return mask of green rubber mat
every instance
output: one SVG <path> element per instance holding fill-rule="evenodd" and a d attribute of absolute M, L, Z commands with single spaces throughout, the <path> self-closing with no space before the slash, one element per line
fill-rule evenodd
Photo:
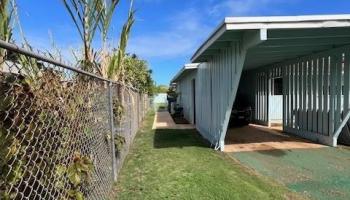
<path fill-rule="evenodd" d="M 344 148 L 328 148 L 314 149 L 281 150 L 261 151 L 252 152 L 230 153 L 230 155 L 239 160 L 242 164 L 251 168 L 263 175 L 267 176 L 280 182 L 292 190 L 303 194 L 313 199 L 328 200 L 343 199 L 350 200 L 350 149 Z"/>

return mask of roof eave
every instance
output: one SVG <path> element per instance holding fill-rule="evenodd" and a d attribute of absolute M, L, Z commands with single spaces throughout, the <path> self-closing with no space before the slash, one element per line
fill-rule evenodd
<path fill-rule="evenodd" d="M 350 15 L 343 14 L 345 15 L 320 15 L 298 16 L 285 16 L 263 17 L 227 17 L 202 45 L 198 49 L 192 57 L 191 60 L 193 62 L 198 62 L 198 59 L 202 54 L 205 51 L 223 34 L 227 31 L 232 30 L 243 31 L 247 30 L 276 29 L 287 29 L 310 28 L 322 28 L 341 27 L 345 27 L 350 26 Z"/>
<path fill-rule="evenodd" d="M 174 83 L 181 79 L 181 78 L 185 72 L 185 71 L 192 70 L 196 70 L 198 68 L 199 64 L 200 63 L 192 63 L 190 64 L 185 64 L 181 69 L 173 78 L 172 80 L 171 78 L 170 84 Z"/>

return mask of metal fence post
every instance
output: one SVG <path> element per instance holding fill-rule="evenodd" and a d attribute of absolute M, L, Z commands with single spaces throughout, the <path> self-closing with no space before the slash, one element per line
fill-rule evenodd
<path fill-rule="evenodd" d="M 108 88 L 109 106 L 109 124 L 111 135 L 111 141 L 112 159 L 112 172 L 113 180 L 115 181 L 117 180 L 116 167 L 116 160 L 115 149 L 114 134 L 115 132 L 113 114 L 113 97 L 112 82 L 109 82 L 108 84 Z"/>
<path fill-rule="evenodd" d="M 139 113 L 140 108 L 138 107 L 140 107 L 139 102 L 139 94 L 136 95 L 137 99 L 137 128 L 139 128 L 140 120 L 140 111 Z"/>

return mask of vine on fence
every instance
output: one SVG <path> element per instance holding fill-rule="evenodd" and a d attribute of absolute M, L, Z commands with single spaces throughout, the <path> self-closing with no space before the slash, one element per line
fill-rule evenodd
<path fill-rule="evenodd" d="M 67 193 L 71 199 L 84 199 L 84 195 L 81 191 L 82 185 L 87 183 L 89 175 L 93 167 L 93 163 L 87 155 L 81 155 L 83 152 L 74 152 L 74 155 L 68 151 L 68 146 L 73 145 L 79 146 L 79 141 L 74 141 L 74 137 L 78 137 L 79 132 L 84 128 L 84 124 L 89 121 L 93 121 L 94 116 L 86 115 L 84 120 L 85 122 L 79 121 L 79 114 L 92 109 L 92 102 L 90 102 L 82 96 L 76 94 L 80 88 L 93 86 L 77 82 L 76 84 L 68 83 L 62 84 L 63 79 L 59 73 L 48 69 L 43 71 L 41 76 L 37 78 L 35 82 L 27 80 L 25 76 L 19 74 L 9 73 L 0 73 L 0 163 L 0 199 L 17 199 L 20 192 L 25 196 L 31 198 L 30 191 L 25 188 L 28 181 L 33 186 L 35 190 L 42 190 L 49 187 L 48 177 L 51 177 L 51 173 L 55 172 L 64 176 L 57 178 L 56 183 L 59 187 L 61 179 L 69 179 L 70 185 L 68 186 L 55 188 L 62 193 Z M 56 164 L 67 162 L 66 160 L 71 160 L 67 166 Z M 84 133 L 89 135 L 89 131 L 85 129 Z M 32 158 L 35 153 L 35 159 Z"/>
<path fill-rule="evenodd" d="M 123 107 L 121 100 L 120 102 L 120 98 L 115 98 L 113 101 L 113 106 L 114 124 L 116 124 L 118 128 L 119 127 L 120 127 L 123 120 L 124 114 L 125 116 L 125 112 L 124 105 Z M 126 141 L 124 137 L 120 135 L 116 134 L 114 137 L 115 152 L 116 156 L 118 156 L 122 149 Z"/>
<path fill-rule="evenodd" d="M 101 196 L 105 197 L 109 195 L 106 191 L 111 191 L 112 183 L 112 154 L 122 161 L 138 126 L 135 122 L 141 118 L 143 106 L 139 106 L 137 112 L 133 107 L 135 94 L 129 90 L 124 90 L 129 97 L 125 96 L 127 100 L 121 101 L 124 95 L 120 95 L 121 86 L 113 85 L 117 95 L 113 97 L 113 115 L 114 123 L 118 130 L 112 142 L 108 124 L 108 98 L 107 87 L 108 83 L 89 76 L 78 73 L 65 71 L 60 68 L 27 56 L 17 54 L 13 52 L 9 52 L 11 56 L 1 63 L 0 76 L 0 199 L 5 200 L 26 198 L 31 199 L 56 199 L 81 200 L 95 196 Z M 98 188 L 106 180 L 108 184 L 107 188 Z M 115 146 L 115 152 L 111 152 L 111 145 Z M 127 121 L 126 117 L 130 117 L 132 121 Z"/>
<path fill-rule="evenodd" d="M 69 198 L 73 200 L 82 200 L 84 199 L 84 195 L 81 191 L 84 186 L 85 185 L 89 184 L 90 177 L 93 170 L 93 164 L 92 160 L 88 157 L 86 156 L 82 156 L 79 152 L 75 152 L 74 154 L 73 161 L 69 166 L 59 165 L 56 166 L 56 174 L 59 176 L 64 177 L 68 177 L 70 189 L 68 192 Z M 57 183 L 57 187 L 58 186 L 62 189 L 64 188 L 64 184 L 61 182 L 62 183 Z"/>

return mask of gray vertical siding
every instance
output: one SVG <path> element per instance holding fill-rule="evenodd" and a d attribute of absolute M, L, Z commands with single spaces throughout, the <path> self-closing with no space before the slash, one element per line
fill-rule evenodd
<path fill-rule="evenodd" d="M 262 124 L 268 125 L 271 118 L 280 124 L 282 107 L 282 121 L 284 130 L 309 139 L 332 145 L 336 144 L 337 136 L 346 122 L 350 119 L 350 101 L 349 37 L 343 36 L 349 33 L 349 27 L 348 16 L 301 16 L 296 19 L 292 17 L 272 17 L 240 18 L 236 19 L 226 18 L 220 25 L 198 49 L 190 60 L 195 63 L 202 62 L 196 70 L 196 128 L 217 148 L 224 149 L 224 142 L 233 104 L 239 91 L 241 76 L 244 72 L 244 87 L 251 91 L 249 98 L 255 110 L 254 115 L 255 121 Z M 179 86 L 183 93 L 181 101 L 182 105 L 185 109 L 185 116 L 193 123 L 193 114 L 192 79 L 179 80 L 186 68 L 184 68 L 172 80 L 182 82 Z M 283 95 L 271 95 L 271 77 L 283 76 Z M 252 81 L 248 74 L 254 77 Z M 271 109 L 273 105 L 277 109 Z"/>
<path fill-rule="evenodd" d="M 343 119 L 349 110 L 350 65 L 349 46 L 339 48 L 299 58 L 244 72 L 241 84 L 242 92 L 251 91 L 249 96 L 255 110 L 254 115 L 256 122 L 267 125 L 269 120 L 269 100 L 271 84 L 269 80 L 275 77 L 283 77 L 283 127 L 284 131 L 298 135 L 305 138 L 330 145 L 335 145 L 338 139 L 333 137 L 336 131 L 342 124 Z M 210 141 L 217 148 L 224 149 L 224 140 L 226 133 L 233 103 L 236 97 L 239 84 L 241 77 L 246 54 L 249 45 L 242 47 L 241 42 L 235 42 L 229 47 L 222 49 L 216 54 L 207 58 L 207 62 L 200 64 L 197 71 L 182 78 L 179 84 L 179 89 L 181 93 L 181 104 L 184 108 L 185 116 L 189 121 L 193 123 L 193 111 L 192 80 L 196 78 L 196 127 L 204 137 Z"/>
<path fill-rule="evenodd" d="M 279 64 L 284 71 L 283 76 L 286 81 L 284 86 L 286 91 L 285 96 L 286 102 L 284 108 L 286 115 L 286 122 L 283 129 L 287 132 L 293 133 L 312 140 L 331 145 L 337 144 L 333 136 L 334 132 L 341 124 L 344 113 L 347 109 L 347 104 L 349 97 L 349 86 L 344 81 L 349 75 L 349 67 L 348 63 L 349 57 L 347 54 L 349 47 L 344 47 L 308 56 L 298 59 Z M 299 96 L 299 102 L 291 102 L 290 100 L 297 100 Z M 298 88 L 297 93 L 293 87 Z M 297 73 L 296 65 L 299 68 Z M 298 103 L 298 106 L 293 105 Z"/>
<path fill-rule="evenodd" d="M 193 101 L 192 80 L 195 79 L 196 79 L 196 71 L 194 70 L 182 78 L 180 82 L 178 84 L 178 90 L 179 94 L 178 99 L 178 104 L 184 108 L 184 116 L 190 123 L 194 123 Z"/>
<path fill-rule="evenodd" d="M 196 111 L 197 115 L 196 126 L 202 135 L 218 148 L 223 148 L 223 140 L 225 136 L 228 122 L 228 118 L 230 114 L 234 98 L 236 93 L 242 70 L 245 53 L 242 49 L 240 43 L 233 43 L 231 47 L 220 50 L 220 53 L 212 57 L 205 63 L 201 63 L 197 71 L 197 109 Z"/>
<path fill-rule="evenodd" d="M 196 119 L 197 122 L 196 126 L 197 128 L 204 137 L 210 141 L 215 141 L 215 136 L 214 134 L 210 134 L 212 131 L 212 119 L 214 118 L 212 114 L 213 105 L 212 104 L 212 80 L 211 82 L 212 73 L 209 66 L 209 63 L 201 63 L 198 68 L 197 73 L 197 91 L 196 106 L 197 104 L 196 111 L 197 114 Z"/>
<path fill-rule="evenodd" d="M 245 76 L 254 76 L 256 79 L 256 89 L 251 91 L 255 96 L 255 119 L 257 123 L 267 125 L 269 117 L 267 112 L 269 103 L 269 88 L 265 85 L 271 78 L 283 76 L 283 125 L 284 131 L 295 134 L 308 139 L 330 145 L 337 144 L 336 138 L 333 138 L 333 134 L 340 125 L 345 115 L 349 109 L 350 71 L 350 54 L 349 56 L 350 46 L 339 48 L 295 59 L 254 70 L 249 70 Z"/>
<path fill-rule="evenodd" d="M 282 118 L 278 113 L 279 111 L 282 112 L 283 105 L 279 105 L 282 103 L 279 96 L 275 96 L 271 99 L 271 93 L 273 84 L 270 80 L 275 78 L 282 77 L 282 71 L 281 67 L 270 66 L 264 67 L 253 70 L 250 70 L 243 72 L 242 80 L 239 86 L 239 91 L 245 91 L 245 95 L 249 97 L 249 102 L 252 106 L 254 111 L 253 120 L 255 123 L 263 125 L 269 125 L 269 119 L 273 119 L 278 120 Z M 273 109 L 268 105 L 275 105 Z"/>

